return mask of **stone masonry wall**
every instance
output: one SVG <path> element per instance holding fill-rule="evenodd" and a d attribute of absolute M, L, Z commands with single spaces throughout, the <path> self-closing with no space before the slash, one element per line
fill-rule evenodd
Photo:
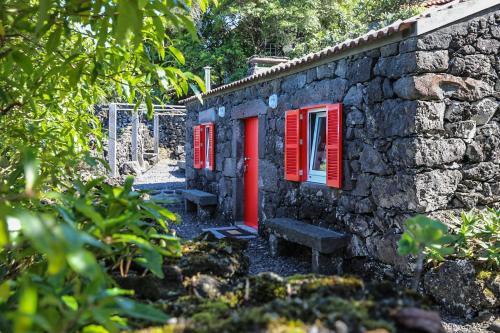
<path fill-rule="evenodd" d="M 500 131 L 499 127 L 500 47 L 500 10 L 495 9 L 425 35 L 410 38 L 281 78 L 271 80 L 218 96 L 206 98 L 203 106 L 196 102 L 189 103 L 186 124 L 186 174 L 188 188 L 196 188 L 219 195 L 218 216 L 230 220 L 241 215 L 238 204 L 241 200 L 242 164 L 241 142 L 243 137 L 241 115 L 258 108 L 259 126 L 259 226 L 264 226 L 267 219 L 286 216 L 351 233 L 353 237 L 346 256 L 373 258 L 407 271 L 407 262 L 396 254 L 396 245 L 405 219 L 420 212 L 443 218 L 453 211 L 468 209 L 477 206 L 491 206 L 500 204 Z M 284 179 L 284 115 L 287 110 L 314 104 L 343 102 L 343 189 L 337 190 L 320 184 L 291 182 Z M 204 110 L 225 106 L 225 117 L 216 116 L 216 171 L 193 169 L 192 129 Z M 277 93 L 278 105 L 275 110 L 268 107 L 268 97 Z"/>

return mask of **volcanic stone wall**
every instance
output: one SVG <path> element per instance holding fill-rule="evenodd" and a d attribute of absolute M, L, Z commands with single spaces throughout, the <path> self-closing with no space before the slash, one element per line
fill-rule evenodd
<path fill-rule="evenodd" d="M 500 12 L 497 8 L 422 36 L 412 37 L 293 74 L 206 99 L 202 105 L 195 101 L 188 104 L 186 139 L 186 174 L 188 188 L 196 188 L 218 195 L 218 216 L 229 219 L 240 219 L 242 215 L 243 158 L 242 153 L 243 128 L 241 118 L 251 115 L 259 116 L 259 227 L 265 228 L 266 220 L 276 217 L 288 217 L 351 233 L 353 237 L 346 256 L 374 258 L 403 270 L 408 270 L 407 261 L 395 252 L 404 219 L 419 213 L 440 217 L 448 221 L 450 213 L 475 207 L 500 205 L 500 131 L 499 127 L 500 73 Z M 320 184 L 291 182 L 284 179 L 284 111 L 314 104 L 343 102 L 343 186 L 341 191 Z M 216 125 L 216 167 L 214 171 L 193 169 L 192 126 L 205 121 L 204 117 L 213 117 Z M 274 109 L 268 107 L 268 98 L 273 94 L 278 95 L 278 106 Z M 215 110 L 225 106 L 225 117 L 220 117 Z"/>

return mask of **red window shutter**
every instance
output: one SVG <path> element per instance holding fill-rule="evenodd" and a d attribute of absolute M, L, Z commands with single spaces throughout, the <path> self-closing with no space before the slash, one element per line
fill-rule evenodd
<path fill-rule="evenodd" d="M 214 137 L 215 139 L 214 124 L 212 123 L 208 124 L 207 126 L 209 130 L 209 145 L 210 143 L 209 150 L 208 162 L 209 164 L 209 170 L 214 170 L 214 166 L 215 144 Z"/>
<path fill-rule="evenodd" d="M 341 188 L 342 184 L 342 104 L 334 104 L 327 106 L 327 164 L 327 185 L 336 188 Z"/>
<path fill-rule="evenodd" d="M 290 110 L 285 113 L 285 179 L 293 181 L 301 181 L 300 166 L 300 110 Z"/>
<path fill-rule="evenodd" d="M 201 131 L 201 127 L 202 126 L 198 125 L 193 127 L 193 133 L 194 139 L 193 143 L 194 153 L 194 168 L 198 169 L 201 168 L 201 139 L 200 135 Z"/>

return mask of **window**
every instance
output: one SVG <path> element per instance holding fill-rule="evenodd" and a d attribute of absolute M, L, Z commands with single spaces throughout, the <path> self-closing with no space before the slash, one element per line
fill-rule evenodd
<path fill-rule="evenodd" d="M 320 110 L 312 110 L 308 112 L 308 146 L 307 150 L 308 154 L 308 180 L 313 182 L 326 183 L 326 112 L 324 109 Z"/>
<path fill-rule="evenodd" d="M 285 115 L 285 179 L 293 181 L 307 181 L 327 184 L 332 187 L 341 188 L 342 152 L 342 104 L 326 104 L 287 111 Z"/>
<path fill-rule="evenodd" d="M 203 169 L 214 170 L 214 136 L 214 124 L 212 123 L 198 125 L 193 127 L 193 139 L 194 161 L 194 168 L 199 169 Z"/>

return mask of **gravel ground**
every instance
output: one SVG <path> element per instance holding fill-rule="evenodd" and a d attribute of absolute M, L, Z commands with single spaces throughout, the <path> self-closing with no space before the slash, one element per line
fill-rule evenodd
<path fill-rule="evenodd" d="M 152 198 L 170 201 L 172 203 L 166 206 L 181 217 L 181 223 L 172 225 L 178 236 L 184 239 L 191 239 L 202 233 L 202 229 L 217 226 L 229 226 L 229 222 L 214 220 L 199 221 L 194 214 L 188 214 L 184 212 L 184 205 L 180 197 L 174 193 L 176 189 L 185 188 L 184 172 L 178 171 L 175 161 L 162 160 L 144 174 L 136 178 L 134 185 L 136 188 L 152 190 L 151 194 Z M 250 240 L 247 250 L 247 254 L 250 259 L 249 275 L 253 275 L 263 272 L 273 272 L 283 276 L 288 276 L 296 274 L 305 274 L 311 272 L 310 257 L 310 251 L 298 247 L 287 255 L 276 258 L 271 258 L 266 239 L 259 237 Z M 443 324 L 447 333 L 483 333 L 500 332 L 489 329 L 495 319 L 493 316 L 485 316 L 479 321 L 468 321 L 442 313 Z"/>

